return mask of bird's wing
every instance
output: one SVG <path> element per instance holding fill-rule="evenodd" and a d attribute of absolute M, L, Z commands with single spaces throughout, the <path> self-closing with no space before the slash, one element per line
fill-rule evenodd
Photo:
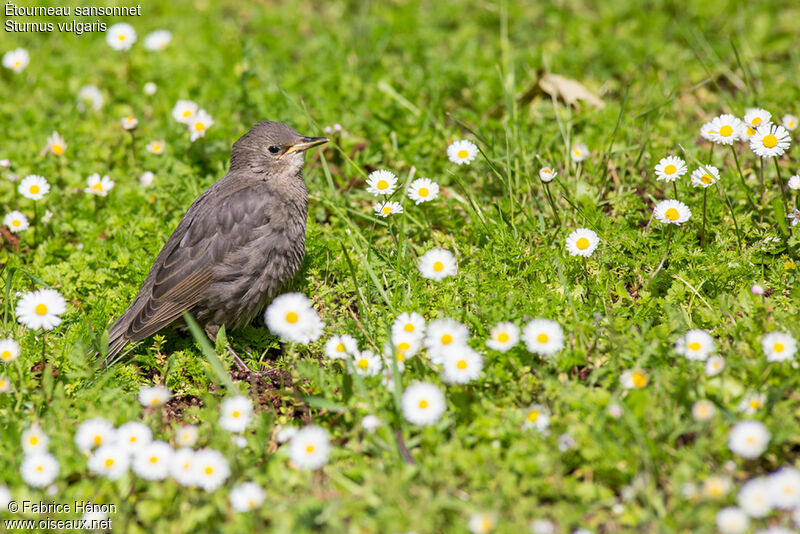
<path fill-rule="evenodd" d="M 258 183 L 245 188 L 229 190 L 212 188 L 194 202 L 159 255 L 140 293 L 128 311 L 118 322 L 124 327 L 123 336 L 130 340 L 143 339 L 171 323 L 200 300 L 203 292 L 213 281 L 213 266 L 223 261 L 226 255 L 238 249 L 254 238 L 254 229 L 269 226 L 271 207 L 278 202 L 267 187 Z"/>

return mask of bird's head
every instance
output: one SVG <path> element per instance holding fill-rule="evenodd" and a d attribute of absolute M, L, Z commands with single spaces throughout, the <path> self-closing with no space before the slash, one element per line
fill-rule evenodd
<path fill-rule="evenodd" d="M 260 174 L 270 175 L 277 173 L 292 175 L 301 172 L 304 162 L 304 152 L 310 148 L 326 143 L 328 139 L 321 137 L 307 137 L 300 134 L 292 128 L 280 122 L 268 121 L 260 121 L 234 143 L 231 158 L 231 170 L 247 169 Z"/>

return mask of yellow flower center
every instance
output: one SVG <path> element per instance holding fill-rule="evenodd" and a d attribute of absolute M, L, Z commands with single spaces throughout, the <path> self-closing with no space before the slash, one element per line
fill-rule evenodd
<path fill-rule="evenodd" d="M 730 136 L 733 132 L 733 128 L 729 125 L 725 125 L 721 127 L 719 132 L 721 136 L 726 137 Z"/>
<path fill-rule="evenodd" d="M 443 262 L 439 261 L 436 261 L 433 266 L 433 270 L 437 272 L 439 272 L 443 270 L 444 268 Z"/>
<path fill-rule="evenodd" d="M 40 192 L 40 188 L 39 186 L 34 184 L 30 186 L 29 191 L 32 194 L 37 194 Z"/>
<path fill-rule="evenodd" d="M 35 313 L 38 315 L 42 316 L 46 315 L 48 311 L 48 307 L 45 304 L 41 303 L 36 305 L 35 309 Z"/>
<path fill-rule="evenodd" d="M 45 468 L 41 465 L 37 465 L 36 469 L 38 470 L 36 471 L 42 472 L 44 469 Z"/>
<path fill-rule="evenodd" d="M 463 370 L 467 368 L 467 363 L 466 361 L 462 359 L 457 362 L 456 366 L 459 370 Z"/>
<path fill-rule="evenodd" d="M 344 344 L 343 343 L 339 343 L 336 347 L 336 351 L 339 352 L 344 352 L 345 350 L 346 349 Z"/>
<path fill-rule="evenodd" d="M 467 158 L 469 154 L 467 150 L 463 149 L 461 150 L 459 150 L 457 154 L 458 158 L 463 159 Z"/>
<path fill-rule="evenodd" d="M 137 437 L 135 436 L 130 436 L 129 440 L 131 443 L 135 443 L 137 441 Z"/>
<path fill-rule="evenodd" d="M 236 410 L 232 412 L 232 417 L 235 418 L 239 418 L 240 416 L 240 412 L 237 410 Z"/>
<path fill-rule="evenodd" d="M 59 144 L 53 144 L 51 147 L 52 152 L 56 155 L 62 155 L 64 151 L 63 146 Z"/>
<path fill-rule="evenodd" d="M 579 149 L 575 149 L 574 148 L 573 153 L 575 156 L 579 156 L 581 155 L 581 151 Z"/>
<path fill-rule="evenodd" d="M 710 184 L 713 182 L 713 178 L 708 174 L 704 174 L 701 178 L 701 181 L 706 184 Z"/>
<path fill-rule="evenodd" d="M 402 352 L 397 352 L 397 358 L 396 356 L 397 361 L 404 362 L 406 358 L 405 354 Z"/>
<path fill-rule="evenodd" d="M 103 187 L 101 182 L 98 182 L 92 186 L 92 189 L 98 192 L 102 193 L 103 191 Z"/>
<path fill-rule="evenodd" d="M 132 116 L 127 116 L 126 119 L 127 122 L 132 122 L 134 119 L 134 117 Z"/>
<path fill-rule="evenodd" d="M 162 148 L 161 145 L 157 143 L 155 144 L 154 144 L 152 148 L 154 153 L 160 153 Z"/>
<path fill-rule="evenodd" d="M 4 361 L 8 361 L 12 356 L 11 352 L 6 350 L 7 351 L 3 351 L 1 355 L 0 353 L 0 358 Z"/>
<path fill-rule="evenodd" d="M 126 37 L 125 36 L 124 34 L 120 34 L 118 37 L 119 42 L 120 41 L 124 41 Z"/>
<path fill-rule="evenodd" d="M 497 340 L 502 343 L 508 342 L 510 338 L 509 334 L 505 332 L 502 332 L 497 335 Z"/>
<path fill-rule="evenodd" d="M 21 226 L 21 221 L 17 219 L 13 219 L 15 220 L 12 220 L 12 226 L 17 227 Z"/>
<path fill-rule="evenodd" d="M 315 449 L 314 445 L 310 444 L 306 446 L 306 452 L 309 454 L 313 453 Z"/>
<path fill-rule="evenodd" d="M 546 333 L 542 332 L 543 333 L 538 334 L 537 339 L 536 337 L 537 342 L 543 344 L 548 342 L 549 341 L 549 337 Z"/>
<path fill-rule="evenodd" d="M 112 467 L 114 464 L 114 459 L 110 458 L 109 458 L 105 460 L 105 466 L 108 468 Z"/>
<path fill-rule="evenodd" d="M 397 345 L 397 349 L 401 351 L 406 351 L 410 349 L 411 348 L 409 343 L 407 342 L 402 342 Z"/>
<path fill-rule="evenodd" d="M 492 526 L 492 522 L 487 518 L 483 518 L 482 521 L 482 528 L 483 532 L 487 532 L 487 533 L 491 530 Z"/>
<path fill-rule="evenodd" d="M 754 444 L 755 442 L 755 438 L 754 436 L 750 436 L 746 438 L 747 443 L 750 444 Z"/>
<path fill-rule="evenodd" d="M 14 66 L 15 68 L 20 66 L 21 65 L 21 61 L 17 60 L 14 62 Z"/>
<path fill-rule="evenodd" d="M 576 243 L 576 247 L 580 250 L 584 250 L 588 248 L 590 244 L 588 239 L 584 237 L 582 237 L 578 239 Z"/>
<path fill-rule="evenodd" d="M 424 410 L 425 409 L 428 407 L 428 403 L 427 400 L 423 400 L 420 400 L 418 404 L 419 408 Z"/>
<path fill-rule="evenodd" d="M 255 506 L 255 502 L 253 500 L 249 500 L 248 503 L 249 508 L 254 508 Z"/>
<path fill-rule="evenodd" d="M 773 350 L 778 353 L 783 352 L 785 347 L 784 346 L 782 343 L 775 343 L 773 346 Z"/>
<path fill-rule="evenodd" d="M 36 436 L 31 436 L 29 439 L 29 443 L 34 446 L 38 444 L 39 440 L 40 439 Z"/>
<path fill-rule="evenodd" d="M 647 378 L 645 374 L 637 371 L 633 373 L 632 378 L 632 382 L 635 388 L 644 388 L 647 384 Z"/>
<path fill-rule="evenodd" d="M 299 319 L 299 315 L 295 312 L 291 311 L 287 313 L 285 318 L 287 322 L 291 323 L 292 324 L 296 323 Z"/>
<path fill-rule="evenodd" d="M 379 180 L 377 184 L 377 188 L 380 190 L 382 190 L 387 189 L 389 185 L 387 181 L 385 180 Z"/>
<path fill-rule="evenodd" d="M 751 409 L 756 410 L 761 407 L 761 403 L 758 399 L 753 399 L 749 401 L 749 405 Z"/>
<path fill-rule="evenodd" d="M 200 122 L 196 122 L 198 123 L 195 123 L 195 130 L 198 131 L 202 131 L 206 128 L 205 127 L 204 123 Z"/>
<path fill-rule="evenodd" d="M 778 140 L 776 136 L 771 134 L 769 134 L 764 137 L 762 142 L 763 144 L 766 148 L 773 148 L 778 145 Z"/>
<path fill-rule="evenodd" d="M 211 475 L 215 472 L 214 471 L 213 467 L 209 466 L 206 466 L 204 470 L 205 474 L 207 475 Z"/>
<path fill-rule="evenodd" d="M 527 419 L 529 422 L 534 423 L 538 420 L 540 413 L 539 411 L 535 410 L 531 410 L 527 415 Z"/>
<path fill-rule="evenodd" d="M 762 121 L 763 120 L 759 117 L 755 117 L 752 121 L 752 125 L 754 126 L 758 126 Z"/>
<path fill-rule="evenodd" d="M 390 214 L 391 211 L 391 207 L 389 206 L 384 206 L 382 209 L 382 213 L 385 214 Z"/>
<path fill-rule="evenodd" d="M 693 342 L 688 345 L 689 350 L 696 351 L 700 350 L 701 346 L 702 345 L 698 342 Z"/>
<path fill-rule="evenodd" d="M 184 111 L 182 115 L 184 117 L 190 117 L 188 116 L 192 115 L 192 111 L 188 109 Z"/>
<path fill-rule="evenodd" d="M 748 127 L 746 131 L 747 132 L 747 136 L 751 136 L 755 134 L 755 129 Z"/>
<path fill-rule="evenodd" d="M 668 220 L 673 221 L 678 220 L 679 216 L 680 216 L 678 210 L 674 208 L 670 208 L 665 211 L 665 216 Z"/>
<path fill-rule="evenodd" d="M 418 191 L 418 196 L 423 197 L 427 197 L 429 193 L 429 191 L 427 188 L 423 187 L 421 187 Z"/>
<path fill-rule="evenodd" d="M 364 370 L 368 369 L 369 365 L 369 363 L 367 359 L 362 358 L 358 360 L 357 365 L 357 366 L 363 370 Z"/>
<path fill-rule="evenodd" d="M 453 339 L 452 335 L 448 334 L 444 334 L 441 338 L 441 342 L 443 345 L 447 345 L 451 343 Z"/>
<path fill-rule="evenodd" d="M 151 406 L 156 406 L 160 404 L 161 400 L 158 396 L 156 396 L 150 401 Z"/>
<path fill-rule="evenodd" d="M 677 170 L 676 166 L 672 164 L 668 164 L 664 169 L 665 174 L 669 175 L 674 174 Z"/>
<path fill-rule="evenodd" d="M 407 332 L 413 332 L 415 329 L 415 327 L 413 323 L 406 323 L 404 326 L 404 330 Z"/>
<path fill-rule="evenodd" d="M 100 446 L 98 445 L 102 444 L 103 439 L 101 435 L 95 435 L 93 438 L 93 442 L 95 446 Z"/>
<path fill-rule="evenodd" d="M 151 456 L 149 459 L 150 463 L 154 464 L 158 463 L 159 459 L 157 456 Z"/>

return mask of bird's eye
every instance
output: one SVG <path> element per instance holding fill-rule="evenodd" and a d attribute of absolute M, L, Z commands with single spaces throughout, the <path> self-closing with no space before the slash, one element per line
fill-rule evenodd
<path fill-rule="evenodd" d="M 281 150 L 279 146 L 273 145 L 268 147 L 269 152 L 273 154 L 277 154 Z"/>

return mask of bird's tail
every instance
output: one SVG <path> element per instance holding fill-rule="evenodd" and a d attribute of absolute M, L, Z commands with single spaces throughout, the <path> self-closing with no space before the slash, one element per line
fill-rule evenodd
<path fill-rule="evenodd" d="M 125 334 L 127 322 L 124 320 L 126 315 L 125 313 L 108 330 L 109 339 L 108 344 L 108 349 L 103 363 L 103 367 L 106 367 L 117 361 L 120 354 L 130 340 Z M 96 356 L 100 357 L 99 352 Z"/>

